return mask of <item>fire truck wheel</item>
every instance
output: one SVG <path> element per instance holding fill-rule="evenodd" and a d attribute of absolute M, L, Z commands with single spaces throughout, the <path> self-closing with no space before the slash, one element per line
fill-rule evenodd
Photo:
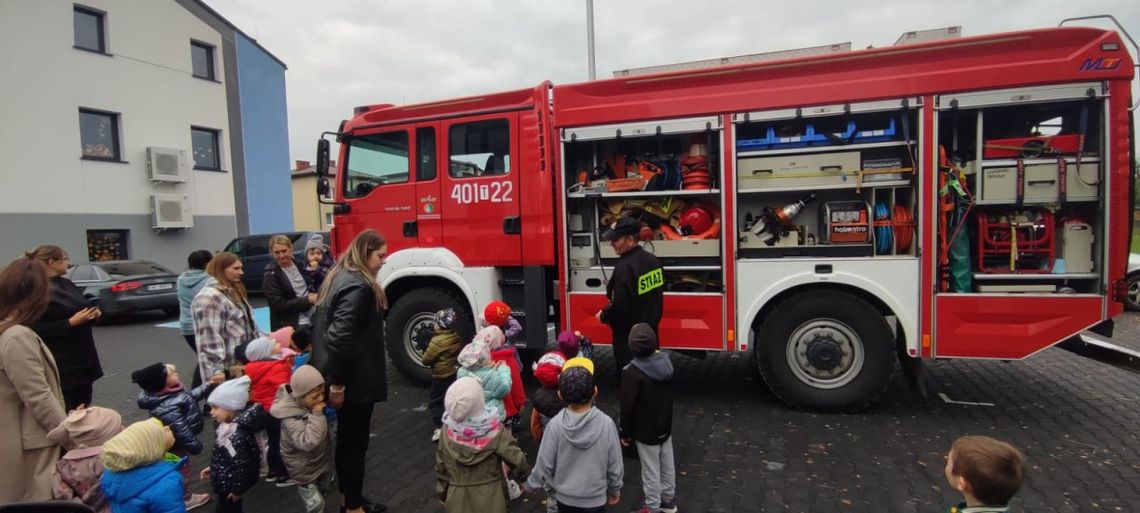
<path fill-rule="evenodd" d="M 1127 277 L 1126 281 L 1127 287 L 1127 300 L 1125 303 L 1125 308 L 1130 311 L 1140 311 L 1140 272 Z"/>
<path fill-rule="evenodd" d="M 437 311 L 449 308 L 454 309 L 457 315 L 456 324 L 461 340 L 470 340 L 473 336 L 473 318 L 466 303 L 450 292 L 439 288 L 421 288 L 413 290 L 402 296 L 392 305 L 386 322 L 385 333 L 388 351 L 395 366 L 404 376 L 421 385 L 429 385 L 431 381 L 431 373 L 430 368 L 422 364 L 421 359 L 434 332 L 434 316 Z"/>
<path fill-rule="evenodd" d="M 769 315 L 757 335 L 756 355 L 760 372 L 766 384 L 785 403 L 798 408 L 827 411 L 860 409 L 879 396 L 889 383 L 895 368 L 894 339 L 889 326 L 879 311 L 861 298 L 841 291 L 816 291 L 794 296 L 780 303 Z"/>

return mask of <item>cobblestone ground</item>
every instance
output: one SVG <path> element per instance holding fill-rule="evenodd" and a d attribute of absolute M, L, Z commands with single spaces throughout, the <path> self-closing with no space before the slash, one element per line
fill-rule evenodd
<path fill-rule="evenodd" d="M 1028 457 L 1028 480 L 1015 503 L 1017 511 L 1140 511 L 1140 376 L 1052 348 L 1024 362 L 964 361 L 937 362 L 928 366 L 930 396 L 924 399 L 911 392 L 899 372 L 882 398 L 860 414 L 816 414 L 791 410 L 779 403 L 764 387 L 751 359 L 738 355 L 714 355 L 702 360 L 675 355 L 677 395 L 674 441 L 678 466 L 679 507 L 684 512 L 790 511 L 795 512 L 866 511 L 918 512 L 941 511 L 958 499 L 943 479 L 944 455 L 951 441 L 962 434 L 984 434 L 1007 440 L 1023 450 Z M 368 459 L 366 494 L 397 512 L 442 511 L 435 498 L 430 418 L 422 409 L 428 393 L 390 370 L 390 400 L 377 407 Z M 107 376 L 95 385 L 96 403 L 118 409 L 129 420 L 140 420 L 144 413 L 133 404 L 137 388 L 129 382 L 130 371 L 156 361 L 171 361 L 189 375 L 194 358 L 176 330 L 153 327 L 165 318 L 138 316 L 97 328 L 96 337 Z M 296 491 L 259 483 L 245 498 L 246 512 L 302 511 Z M 610 511 L 627 511 L 641 501 L 637 460 L 625 459 L 626 480 L 621 504 Z M 1140 348 L 1140 313 L 1118 317 L 1117 341 Z M 614 416 L 617 411 L 615 383 L 607 379 L 601 383 L 600 408 Z M 543 512 L 537 499 L 514 502 L 513 512 Z M 603 349 L 599 374 L 612 376 L 613 361 Z M 519 442 L 532 457 L 536 447 L 525 433 Z M 195 471 L 207 463 L 205 455 L 193 459 Z M 945 402 L 951 400 L 993 405 L 964 405 Z M 330 498 L 328 511 L 335 512 L 336 494 Z M 207 483 L 197 482 L 194 486 L 207 492 Z M 202 440 L 212 440 L 209 426 Z"/>

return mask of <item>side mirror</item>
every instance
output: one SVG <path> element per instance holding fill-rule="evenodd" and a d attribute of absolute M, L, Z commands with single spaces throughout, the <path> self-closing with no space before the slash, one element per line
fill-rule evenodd
<path fill-rule="evenodd" d="M 330 148 L 330 144 L 328 140 L 322 138 L 318 140 L 318 144 L 316 160 L 316 170 L 318 177 L 325 177 L 329 175 Z"/>
<path fill-rule="evenodd" d="M 317 190 L 318 196 L 323 197 L 329 197 L 330 193 L 330 184 L 328 179 L 323 176 L 319 176 L 317 183 Z"/>

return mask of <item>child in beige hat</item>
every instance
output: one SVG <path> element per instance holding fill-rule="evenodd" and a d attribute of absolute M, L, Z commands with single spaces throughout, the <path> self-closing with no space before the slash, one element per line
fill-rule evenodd
<path fill-rule="evenodd" d="M 113 410 L 96 406 L 88 407 L 81 406 L 69 414 L 62 423 L 48 434 L 49 439 L 60 446 L 72 447 L 56 465 L 52 473 L 53 499 L 84 503 L 97 513 L 110 513 L 110 505 L 104 496 L 100 481 L 104 469 L 101 458 L 103 444 L 123 430 L 121 415 Z"/>

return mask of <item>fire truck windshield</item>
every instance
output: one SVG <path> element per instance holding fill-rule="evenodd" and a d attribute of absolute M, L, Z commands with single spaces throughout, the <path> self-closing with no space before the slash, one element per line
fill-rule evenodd
<path fill-rule="evenodd" d="M 353 137 L 348 148 L 343 185 L 346 198 L 358 198 L 366 196 L 378 186 L 408 182 L 409 176 L 408 133 L 403 131 Z"/>

